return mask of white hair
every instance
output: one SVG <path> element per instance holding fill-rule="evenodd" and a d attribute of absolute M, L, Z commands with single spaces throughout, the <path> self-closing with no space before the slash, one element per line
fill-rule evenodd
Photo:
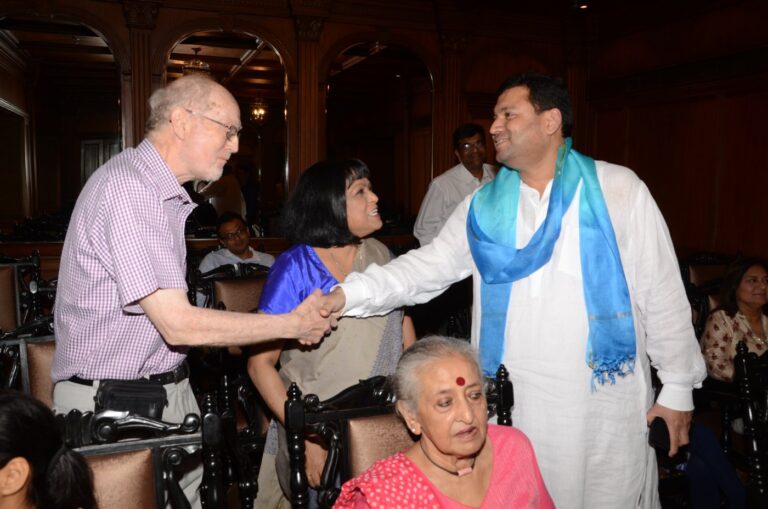
<path fill-rule="evenodd" d="M 392 376 L 393 389 L 397 400 L 403 402 L 410 410 L 415 411 L 421 388 L 420 385 L 419 374 L 426 365 L 437 360 L 455 356 L 462 357 L 475 368 L 479 378 L 482 379 L 482 372 L 476 350 L 467 342 L 463 340 L 438 336 L 430 336 L 417 341 L 403 353 L 399 361 L 395 372 Z"/>
<path fill-rule="evenodd" d="M 150 113 L 146 126 L 146 134 L 150 135 L 170 120 L 170 115 L 174 108 L 181 107 L 201 112 L 207 111 L 211 105 L 210 100 L 211 93 L 218 85 L 212 78 L 198 74 L 191 74 L 182 77 L 155 91 L 149 98 Z"/>

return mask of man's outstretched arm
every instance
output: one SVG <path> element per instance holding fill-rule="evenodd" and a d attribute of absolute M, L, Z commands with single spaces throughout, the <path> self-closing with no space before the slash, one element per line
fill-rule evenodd
<path fill-rule="evenodd" d="M 160 289 L 138 301 L 141 307 L 169 345 L 203 346 L 213 346 L 246 345 L 281 338 L 296 338 L 305 344 L 313 344 L 319 342 L 335 323 L 335 319 L 327 314 L 321 315 L 320 290 L 316 290 L 290 313 L 273 315 L 230 312 L 195 307 L 189 304 L 185 292 L 180 289 Z"/>

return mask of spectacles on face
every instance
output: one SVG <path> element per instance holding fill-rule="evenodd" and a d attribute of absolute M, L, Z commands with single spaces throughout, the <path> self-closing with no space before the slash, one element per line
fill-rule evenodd
<path fill-rule="evenodd" d="M 241 227 L 236 230 L 232 232 L 224 234 L 221 235 L 221 238 L 228 241 L 231 241 L 242 235 L 244 235 L 247 231 L 246 227 Z"/>
<path fill-rule="evenodd" d="M 239 138 L 242 128 L 232 125 L 228 125 L 221 122 L 206 115 L 190 109 L 184 108 L 189 113 L 198 116 L 216 124 L 226 129 L 226 137 L 227 141 L 231 141 L 234 138 Z"/>
<path fill-rule="evenodd" d="M 480 140 L 475 142 L 469 143 L 465 143 L 459 144 L 459 149 L 463 152 L 468 152 L 474 148 L 480 150 L 478 149 L 484 148 L 484 140 Z"/>

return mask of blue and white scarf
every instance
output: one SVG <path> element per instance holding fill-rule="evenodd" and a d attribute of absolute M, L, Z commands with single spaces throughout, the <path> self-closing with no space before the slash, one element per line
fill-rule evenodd
<path fill-rule="evenodd" d="M 486 375 L 493 375 L 503 359 L 507 311 L 512 283 L 531 274 L 549 262 L 560 233 L 562 220 L 581 181 L 579 212 L 580 246 L 583 286 L 589 324 L 586 361 L 592 372 L 593 383 L 615 382 L 615 375 L 623 376 L 633 372 L 636 353 L 636 340 L 629 293 L 615 236 L 603 195 L 597 178 L 594 160 L 571 149 L 572 140 L 568 137 L 559 151 L 546 218 L 525 247 L 516 249 L 516 228 L 520 183 L 519 171 L 503 167 L 495 179 L 477 192 L 470 205 L 467 223 L 467 232 L 471 253 L 481 275 L 481 323 L 479 348 L 482 367 Z"/>

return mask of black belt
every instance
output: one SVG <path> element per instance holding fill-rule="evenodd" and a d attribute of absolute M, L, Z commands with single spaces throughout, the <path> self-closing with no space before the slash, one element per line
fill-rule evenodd
<path fill-rule="evenodd" d="M 172 383 L 178 383 L 189 377 L 189 368 L 185 360 L 179 366 L 172 370 L 162 373 L 147 376 L 148 380 L 156 381 L 164 385 Z M 72 376 L 67 381 L 88 386 L 93 386 L 95 380 L 84 379 L 77 376 Z"/>

